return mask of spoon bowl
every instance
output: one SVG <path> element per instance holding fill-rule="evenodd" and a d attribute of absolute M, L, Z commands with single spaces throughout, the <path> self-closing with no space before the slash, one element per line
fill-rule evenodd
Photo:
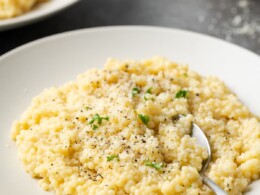
<path fill-rule="evenodd" d="M 206 148 L 208 153 L 208 157 L 207 159 L 203 161 L 203 163 L 201 171 L 199 172 L 201 176 L 204 183 L 217 195 L 228 195 L 227 192 L 226 192 L 218 186 L 218 185 L 205 175 L 205 171 L 206 171 L 211 160 L 212 156 L 210 145 L 208 140 L 206 136 L 200 127 L 196 124 L 192 122 L 191 135 L 191 137 L 195 137 L 197 139 L 197 143 L 202 146 Z M 185 117 L 182 115 L 177 115 L 174 119 L 183 118 Z"/>

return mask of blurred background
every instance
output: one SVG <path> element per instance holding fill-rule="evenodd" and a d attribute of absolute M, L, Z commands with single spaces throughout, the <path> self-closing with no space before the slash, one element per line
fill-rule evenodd
<path fill-rule="evenodd" d="M 0 32 L 0 55 L 18 46 L 40 38 L 54 34 L 77 29 L 102 26 L 123 25 L 148 25 L 170 27 L 188 30 L 206 34 L 223 39 L 249 49 L 255 53 L 260 54 L 260 0 L 81 0 L 81 1 L 64 11 L 47 19 L 31 25 L 7 31 Z"/>

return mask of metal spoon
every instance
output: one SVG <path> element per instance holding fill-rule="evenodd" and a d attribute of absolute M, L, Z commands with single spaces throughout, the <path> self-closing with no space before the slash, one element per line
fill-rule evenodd
<path fill-rule="evenodd" d="M 202 170 L 201 168 L 200 174 L 204 183 L 217 195 L 227 195 L 227 193 L 222 189 L 214 182 L 204 174 L 211 160 L 212 155 L 211 154 L 211 150 L 210 145 L 207 138 L 204 133 L 198 125 L 194 123 L 192 123 L 192 127 L 191 136 L 196 138 L 199 145 L 200 145 L 206 148 L 208 153 L 208 157 L 205 161 L 204 159 Z M 185 117 L 182 115 L 176 115 L 178 116 L 174 117 L 176 119 Z"/>

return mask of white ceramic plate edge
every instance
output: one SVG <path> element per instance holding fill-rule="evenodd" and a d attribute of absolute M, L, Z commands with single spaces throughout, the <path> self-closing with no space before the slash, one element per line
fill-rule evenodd
<path fill-rule="evenodd" d="M 126 31 L 135 29 L 135 28 L 139 30 L 148 30 L 165 31 L 169 31 L 179 33 L 183 33 L 187 35 L 195 36 L 200 37 L 204 39 L 219 43 L 222 42 L 224 43 L 231 48 L 235 50 L 239 50 L 243 52 L 246 52 L 251 57 L 255 59 L 255 61 L 260 62 L 260 60 L 259 56 L 245 49 L 239 47 L 235 45 L 228 43 L 225 42 L 221 40 L 207 36 L 201 35 L 197 33 L 189 32 L 181 30 L 166 28 L 157 28 L 146 26 L 118 26 L 116 27 L 105 27 L 89 29 L 85 29 L 74 31 L 69 32 L 56 35 L 47 37 L 24 45 L 9 52 L 0 57 L 0 66 L 2 65 L 1 62 L 4 62 L 4 60 L 9 58 L 10 57 L 15 57 L 16 53 L 20 53 L 19 52 L 35 46 L 42 43 L 46 43 L 51 42 L 56 39 L 62 39 L 65 37 L 72 36 L 76 36 L 80 34 L 98 32 L 102 30 L 110 31 L 108 30 L 114 31 L 118 30 L 122 31 Z"/>
<path fill-rule="evenodd" d="M 78 34 L 91 33 L 96 31 L 107 30 L 127 30 L 125 31 L 134 29 L 133 28 L 148 30 L 155 30 L 170 31 L 174 31 L 178 33 L 183 33 L 188 34 L 192 36 L 194 36 L 194 35 L 199 37 L 208 39 L 215 42 L 220 42 L 237 49 L 242 50 L 250 55 L 260 59 L 259 55 L 247 49 L 230 42 L 225 41 L 223 40 L 209 35 L 203 34 L 196 32 L 179 29 L 166 27 L 149 26 L 141 25 L 117 25 L 119 26 L 114 26 L 96 27 L 80 29 L 60 33 L 44 37 L 33 41 L 22 45 L 15 48 L 0 56 L 0 61 L 6 57 L 27 48 L 27 47 L 31 47 L 35 45 L 39 44 L 43 42 L 48 42 L 57 39 L 62 39 L 63 37 L 72 36 L 70 35 L 75 36 Z M 78 0 L 73 0 L 76 1 L 80 1 Z"/>

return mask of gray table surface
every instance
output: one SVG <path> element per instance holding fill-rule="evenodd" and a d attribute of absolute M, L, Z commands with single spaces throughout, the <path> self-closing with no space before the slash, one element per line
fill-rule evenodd
<path fill-rule="evenodd" d="M 34 24 L 16 29 L 0 32 L 0 55 L 18 46 L 40 38 L 54 34 L 72 30 L 100 26 L 123 25 L 148 25 L 170 27 L 188 30 L 210 35 L 216 37 L 229 41 L 246 48 L 260 55 L 260 0 L 81 0 L 80 2 L 66 10 L 52 17 Z"/>

